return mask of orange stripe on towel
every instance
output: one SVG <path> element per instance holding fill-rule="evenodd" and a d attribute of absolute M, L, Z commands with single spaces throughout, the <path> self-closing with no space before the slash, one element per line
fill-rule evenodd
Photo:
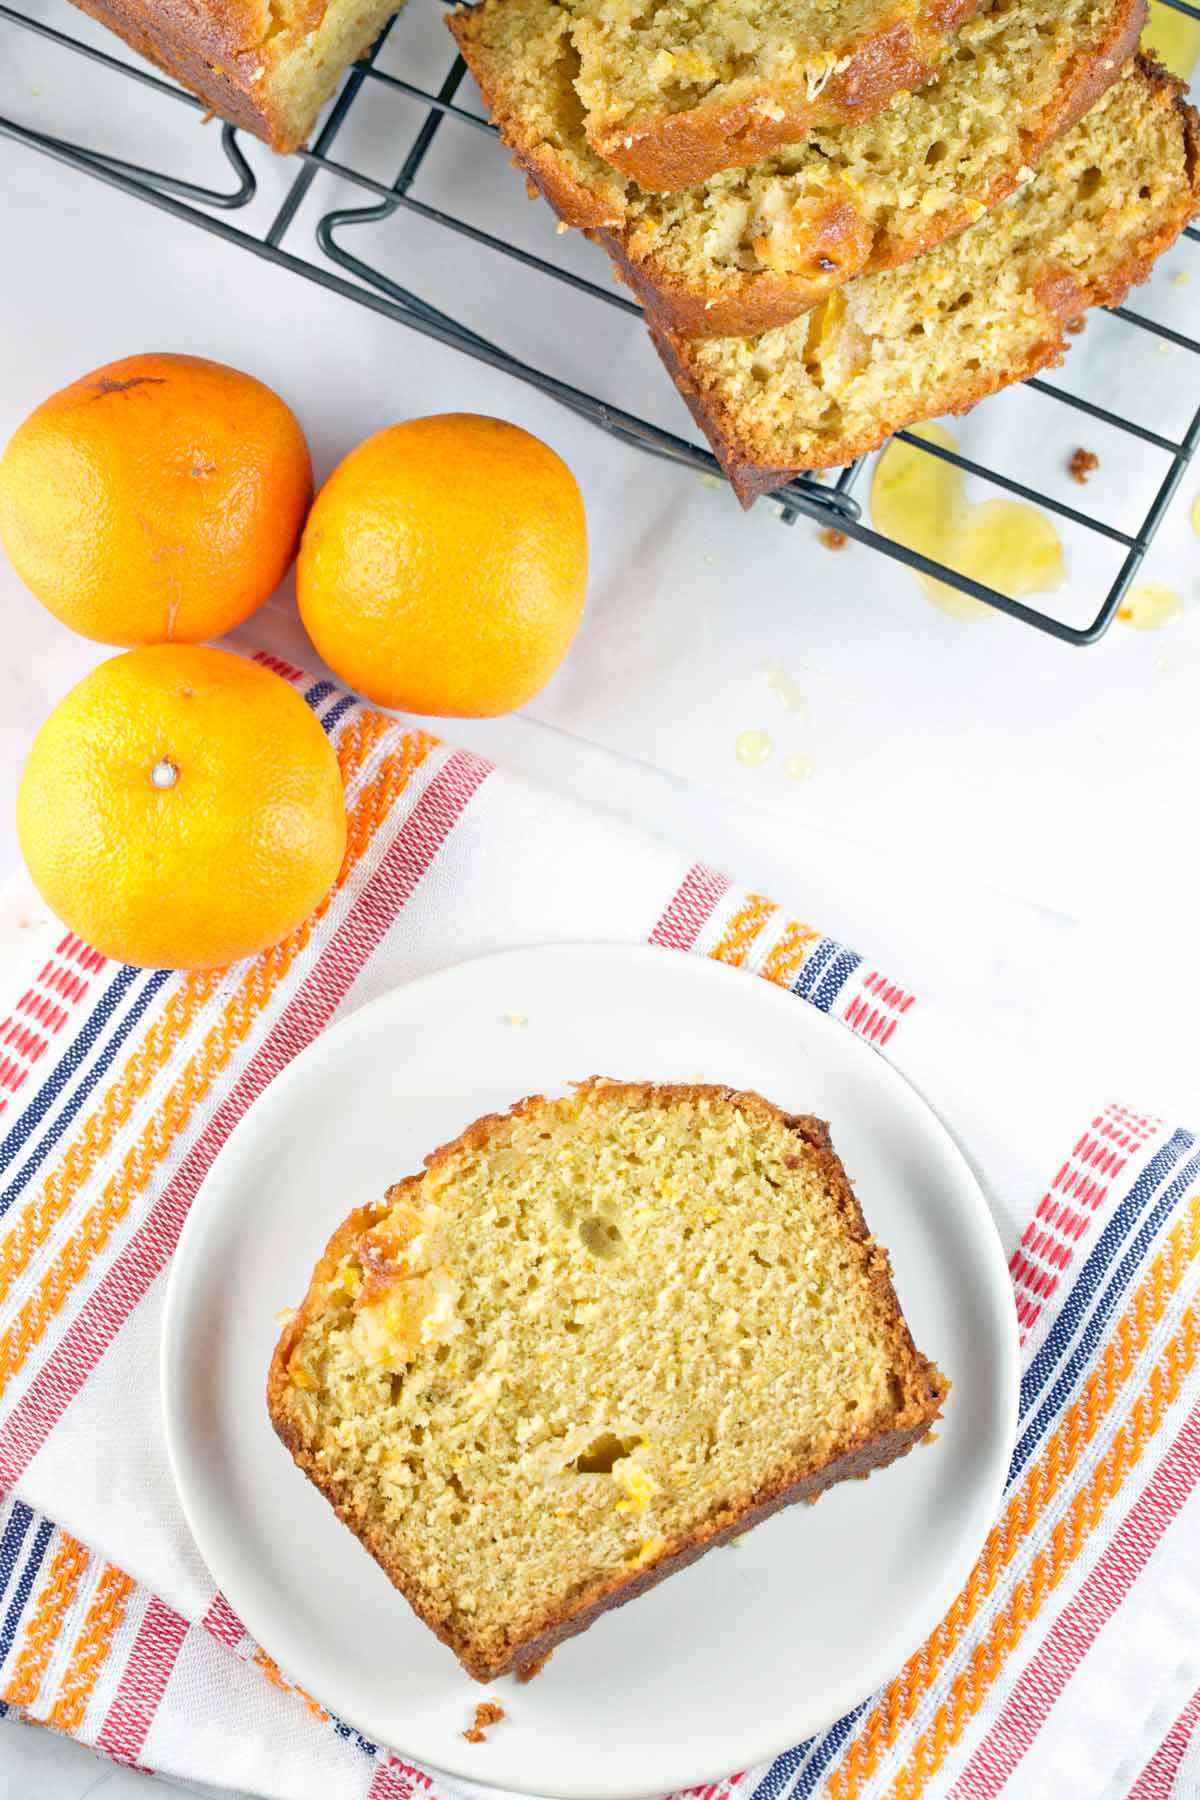
<path fill-rule="evenodd" d="M 93 1172 L 157 1074 L 173 1054 L 221 983 L 222 971 L 205 971 L 186 975 L 172 993 L 162 1013 L 125 1061 L 120 1077 L 105 1086 L 103 1099 L 46 1179 L 39 1198 L 24 1205 L 0 1248 L 0 1303 L 67 1210 L 78 1188 Z M 344 785 L 349 785 L 393 723 L 380 714 L 367 711 L 346 728 L 338 750 Z"/>
<path fill-rule="evenodd" d="M 125 1573 L 111 1564 L 106 1565 L 71 1653 L 71 1657 L 47 1722 L 65 1732 L 75 1731 L 81 1724 L 120 1625 L 135 1584 Z"/>
<path fill-rule="evenodd" d="M 1083 1390 L 1007 1502 L 963 1590 L 930 1638 L 893 1680 L 828 1782 L 829 1800 L 857 1800 L 961 1644 L 978 1613 L 1073 1474 L 1087 1448 L 1128 1387 L 1138 1359 L 1200 1250 L 1200 1196 L 1191 1199 L 1130 1300 Z M 1105 1455 L 975 1651 L 897 1777 L 893 1800 L 915 1800 L 982 1705 L 1004 1662 L 1070 1566 L 1088 1534 L 1149 1443 L 1200 1352 L 1200 1313 L 1189 1308 Z"/>
<path fill-rule="evenodd" d="M 59 1541 L 40 1591 L 34 1612 L 24 1631 L 24 1642 L 3 1695 L 6 1702 L 25 1708 L 31 1707 L 37 1697 L 41 1682 L 89 1559 L 85 1547 L 67 1534 L 60 1532 Z"/>
<path fill-rule="evenodd" d="M 302 1688 L 286 1679 L 275 1662 L 263 1648 L 259 1647 L 252 1658 L 253 1662 L 271 1684 L 284 1693 L 295 1693 L 305 1704 L 312 1716 L 322 1722 L 328 1720 L 329 1714 L 317 1701 Z"/>
<path fill-rule="evenodd" d="M 793 919 L 789 923 L 764 961 L 760 974 L 765 978 L 781 986 L 789 987 L 812 945 L 819 941 L 822 935 L 818 930 Z"/>
<path fill-rule="evenodd" d="M 396 750 L 385 758 L 349 813 L 347 855 L 333 888 L 311 917 L 286 939 L 250 962 L 239 986 L 104 1189 L 0 1338 L 0 1393 L 19 1370 L 168 1153 L 173 1142 L 236 1053 L 312 935 L 312 931 L 369 846 L 395 800 L 438 741 L 426 733 L 406 733 Z M 87 1153 L 83 1173 L 101 1159 L 132 1107 L 183 1039 L 220 975 L 187 978 L 158 1024 L 129 1058 L 100 1110 L 102 1121 Z M 79 1179 L 74 1144 L 45 1184 L 39 1203 L 23 1207 L 0 1252 L 0 1300 L 68 1208 Z M 338 752 L 347 782 L 394 723 L 369 711 L 348 728 Z"/>
<path fill-rule="evenodd" d="M 760 934 L 769 918 L 778 910 L 774 902 L 764 896 L 752 893 L 747 895 L 731 916 L 718 943 L 710 953 L 711 957 L 739 968 L 744 964 L 754 942 Z"/>

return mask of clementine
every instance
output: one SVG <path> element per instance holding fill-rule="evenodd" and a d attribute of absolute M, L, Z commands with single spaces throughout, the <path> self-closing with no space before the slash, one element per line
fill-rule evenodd
<path fill-rule="evenodd" d="M 312 913 L 338 874 L 347 838 L 340 768 L 326 735 L 302 696 L 279 676 L 228 652 L 209 647 L 153 646 L 128 652 L 102 663 L 68 693 L 38 732 L 23 773 L 17 801 L 18 838 L 32 877 L 47 904 L 79 937 L 111 958 L 138 965 L 191 969 L 225 965 L 279 942 Z"/>
<path fill-rule="evenodd" d="M 278 586 L 294 558 L 312 492 L 311 461 L 299 422 L 279 396 L 253 377 L 218 363 L 183 355 L 143 354 L 105 365 L 47 398 L 17 429 L 0 459 L 0 537 L 20 578 L 52 614 L 85 637 L 117 645 L 202 641 L 219 635 L 246 619 Z"/>
<path fill-rule="evenodd" d="M 570 647 L 581 617 L 587 582 L 586 520 L 578 484 L 564 462 L 542 440 L 502 420 L 467 414 L 447 414 L 410 420 L 372 435 L 345 458 L 321 488 L 306 525 L 297 566 L 297 595 L 304 624 L 320 654 L 345 682 L 379 704 L 422 714 L 492 717 L 523 705 L 550 679 Z"/>

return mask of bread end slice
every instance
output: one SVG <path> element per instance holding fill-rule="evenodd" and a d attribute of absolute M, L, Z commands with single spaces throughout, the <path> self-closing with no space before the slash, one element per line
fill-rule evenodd
<path fill-rule="evenodd" d="M 304 143 L 347 66 L 366 53 L 403 0 L 337 0 L 315 8 L 302 0 L 284 0 L 276 6 L 255 0 L 73 0 L 80 9 L 122 37 L 138 53 L 204 100 L 223 118 L 258 137 L 279 154 L 289 153 Z"/>

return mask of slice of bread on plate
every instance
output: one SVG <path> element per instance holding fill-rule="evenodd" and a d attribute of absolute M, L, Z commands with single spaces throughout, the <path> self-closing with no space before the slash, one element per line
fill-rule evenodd
<path fill-rule="evenodd" d="M 823 127 L 751 168 L 724 172 L 695 187 L 667 195 L 646 194 L 599 158 L 588 143 L 576 81 L 579 65 L 568 14 L 555 0 L 487 0 L 447 21 L 506 142 L 565 223 L 595 231 L 630 284 L 667 329 L 685 336 L 760 334 L 807 311 L 850 278 L 903 263 L 971 224 L 1020 185 L 1047 144 L 1073 126 L 1117 75 L 1135 47 L 1145 16 L 1145 0 L 986 0 L 977 17 L 959 32 L 938 77 L 916 93 L 899 95 L 869 121 Z"/>
<path fill-rule="evenodd" d="M 916 1348 L 893 1291 L 887 1254 L 874 1240 L 823 1123 L 786 1114 L 756 1094 L 711 1086 L 659 1086 L 591 1080 L 561 1099 L 531 1098 L 474 1124 L 378 1201 L 354 1211 L 332 1236 L 298 1312 L 284 1327 L 269 1370 L 268 1408 L 279 1437 L 408 1601 L 478 1680 L 533 1668 L 560 1640 L 781 1507 L 893 1462 L 931 1431 L 949 1383 Z"/>
<path fill-rule="evenodd" d="M 799 472 L 845 464 L 912 422 L 972 407 L 980 398 L 1060 360 L 1068 344 L 1066 327 L 1091 306 L 1119 304 L 1200 209 L 1200 119 L 1182 99 L 1182 87 L 1154 61 L 1139 56 L 1078 125 L 1044 153 L 1034 178 L 972 228 L 904 266 L 851 282 L 793 322 L 757 336 L 688 339 L 665 329 L 646 311 L 657 348 L 745 506 Z"/>

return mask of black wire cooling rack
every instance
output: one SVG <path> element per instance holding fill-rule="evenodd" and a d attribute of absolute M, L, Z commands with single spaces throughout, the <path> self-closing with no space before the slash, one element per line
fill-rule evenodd
<path fill-rule="evenodd" d="M 367 57 L 350 69 L 311 146 L 287 160 L 294 171 L 269 223 L 246 219 L 260 187 L 234 127 L 221 127 L 220 145 L 233 185 L 220 189 L 0 116 L 0 134 L 141 200 L 529 384 L 618 439 L 714 479 L 721 473 L 708 450 L 513 355 L 346 247 L 342 237 L 403 211 L 615 309 L 639 318 L 639 309 L 627 296 L 413 195 L 413 183 L 437 135 L 445 129 L 478 134 L 480 155 L 502 155 L 491 124 L 455 98 L 468 72 L 447 44 L 447 72 L 439 84 L 418 85 L 380 66 L 387 30 Z M 1028 485 L 998 466 L 900 433 L 901 438 L 1014 496 L 1033 502 L 1103 545 L 1118 565 L 1097 612 L 1085 623 L 1074 623 L 1010 597 L 884 536 L 866 523 L 854 491 L 866 458 L 845 467 L 834 478 L 800 477 L 773 495 L 784 523 L 806 516 L 1069 644 L 1097 642 L 1111 623 L 1200 440 L 1200 404 L 1186 425 L 1170 435 L 1060 384 L 1033 378 L 1022 386 L 1049 407 L 1073 409 L 1132 448 L 1157 452 L 1145 511 L 1122 526 L 1067 502 L 1050 487 Z M 204 103 L 144 66 L 0 1 L 0 71 L 4 30 L 32 34 L 47 48 L 84 58 L 113 89 L 112 106 L 121 105 L 120 83 L 134 83 L 200 113 Z M 388 183 L 367 171 L 344 146 L 355 134 L 346 125 L 366 94 L 382 91 L 417 105 L 424 112 L 396 177 Z M 320 175 L 333 176 L 360 192 L 364 203 L 324 211 L 313 226 L 322 261 L 299 254 L 295 242 L 305 201 Z M 1200 339 L 1124 305 L 1110 312 L 1124 334 L 1149 334 L 1164 345 L 1200 356 Z M 1200 22 L 1200 5 L 1186 0 L 1158 2 Z"/>

